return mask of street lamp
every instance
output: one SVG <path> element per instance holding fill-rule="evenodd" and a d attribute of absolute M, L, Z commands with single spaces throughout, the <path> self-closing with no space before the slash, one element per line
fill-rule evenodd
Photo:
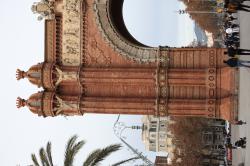
<path fill-rule="evenodd" d="M 113 130 L 115 135 L 127 146 L 130 150 L 142 160 L 143 160 L 144 163 L 148 165 L 145 166 L 154 166 L 154 163 L 151 161 L 145 156 L 135 148 L 131 146 L 128 142 L 126 142 L 124 138 L 126 137 L 122 136 L 123 133 L 125 129 L 129 128 L 134 129 L 142 129 L 142 127 L 140 126 L 125 126 L 127 125 L 123 122 L 119 122 L 120 116 L 119 114 L 118 117 L 116 121 L 113 126 Z"/>

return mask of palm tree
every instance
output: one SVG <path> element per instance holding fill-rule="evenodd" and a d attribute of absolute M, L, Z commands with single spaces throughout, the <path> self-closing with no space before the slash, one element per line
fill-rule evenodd
<path fill-rule="evenodd" d="M 119 144 L 114 144 L 102 149 L 98 149 L 94 151 L 91 153 L 90 154 L 87 158 L 83 164 L 83 166 L 95 166 L 105 159 L 108 156 L 112 153 L 120 149 L 121 147 L 121 145 Z"/>
<path fill-rule="evenodd" d="M 68 140 L 65 151 L 64 164 L 64 166 L 73 166 L 73 163 L 75 155 L 76 155 L 85 143 L 86 142 L 82 140 L 76 143 L 77 137 L 75 134 L 74 136 L 73 136 Z"/>
<path fill-rule="evenodd" d="M 116 163 L 111 165 L 112 166 L 118 166 L 122 164 L 126 163 L 130 161 L 133 161 L 139 159 L 139 157 L 134 157 L 127 159 Z"/>
<path fill-rule="evenodd" d="M 46 152 L 45 150 L 42 146 L 42 149 L 41 147 L 39 151 L 40 161 L 41 159 L 42 166 L 53 166 L 53 163 L 51 153 L 51 144 L 52 143 L 48 142 L 46 148 Z M 34 166 L 40 166 L 40 165 L 37 159 L 35 154 L 31 154 L 31 156 Z"/>
<path fill-rule="evenodd" d="M 114 152 L 120 150 L 121 146 L 120 144 L 114 144 L 101 149 L 97 149 L 90 153 L 86 160 L 83 162 L 83 166 L 96 166 L 101 163 L 104 159 Z M 83 146 L 86 142 L 82 140 L 76 143 L 77 137 L 78 136 L 74 135 L 68 141 L 66 145 L 65 153 L 64 158 L 64 166 L 73 166 L 73 163 L 75 156 Z M 51 142 L 48 142 L 46 147 L 46 151 L 43 147 L 39 149 L 39 154 L 41 165 L 42 166 L 54 166 L 52 158 L 51 149 Z M 34 166 L 40 166 L 40 165 L 35 154 L 31 154 L 32 161 Z M 123 161 L 121 161 L 115 164 L 113 164 L 113 166 L 117 166 L 130 161 L 138 159 L 137 157 L 134 157 Z"/>

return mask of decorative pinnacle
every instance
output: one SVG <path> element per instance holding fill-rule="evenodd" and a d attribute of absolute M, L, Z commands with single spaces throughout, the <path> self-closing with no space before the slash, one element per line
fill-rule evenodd
<path fill-rule="evenodd" d="M 25 78 L 27 74 L 25 74 L 27 73 L 19 69 L 17 69 L 16 72 L 16 79 L 19 80 Z"/>
<path fill-rule="evenodd" d="M 16 105 L 18 109 L 19 108 L 26 106 L 26 100 L 19 97 L 18 97 L 16 101 Z"/>

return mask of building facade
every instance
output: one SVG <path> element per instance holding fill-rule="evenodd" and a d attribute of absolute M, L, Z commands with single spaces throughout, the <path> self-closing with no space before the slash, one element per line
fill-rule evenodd
<path fill-rule="evenodd" d="M 44 62 L 34 65 L 26 72 L 17 70 L 17 79 L 28 78 L 30 82 L 44 89 L 44 91 L 34 94 L 27 100 L 17 98 L 17 107 L 28 106 L 32 112 L 44 117 L 62 115 L 82 115 L 86 113 L 131 114 L 166 116 L 192 116 L 227 119 L 233 122 L 237 117 L 237 70 L 225 66 L 222 61 L 227 58 L 224 48 L 190 48 L 148 47 L 135 40 L 127 30 L 122 17 L 122 10 L 123 0 L 45 0 L 35 3 L 32 7 L 32 11 L 39 15 L 38 20 L 44 19 L 45 25 L 45 51 Z"/>
<path fill-rule="evenodd" d="M 175 122 L 171 121 L 169 117 L 165 117 L 147 116 L 143 116 L 142 120 L 143 126 L 142 135 L 142 139 L 144 143 L 146 148 L 148 151 L 161 152 L 172 152 L 174 149 L 175 148 L 172 142 L 173 136 L 173 134 L 169 131 L 168 130 L 168 124 L 174 123 Z"/>
<path fill-rule="evenodd" d="M 202 149 L 203 155 L 203 159 L 204 157 L 202 164 L 204 166 L 223 166 L 230 165 L 228 161 L 227 160 L 227 149 L 225 143 L 226 145 L 226 139 L 225 135 L 226 131 L 226 125 L 224 120 L 220 120 L 216 119 L 217 120 L 212 120 L 208 121 L 208 127 L 203 129 L 202 135 L 203 151 Z"/>
<path fill-rule="evenodd" d="M 168 153 L 168 157 L 167 159 L 169 164 L 174 158 L 174 154 L 177 149 L 173 141 L 174 137 L 174 135 L 169 131 L 168 130 L 168 125 L 173 123 L 175 122 L 170 119 L 170 117 L 165 117 L 147 116 L 143 116 L 142 121 L 143 125 L 142 130 L 142 139 L 144 144 L 147 151 L 162 152 L 166 152 Z"/>

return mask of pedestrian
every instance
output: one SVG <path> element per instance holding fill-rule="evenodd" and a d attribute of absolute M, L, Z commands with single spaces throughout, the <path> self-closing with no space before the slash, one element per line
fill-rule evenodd
<path fill-rule="evenodd" d="M 224 0 L 224 8 L 227 8 L 229 3 L 229 0 Z"/>
<path fill-rule="evenodd" d="M 238 59 L 237 57 L 234 57 L 227 60 L 222 61 L 226 64 L 231 67 L 245 67 L 250 68 L 250 65 L 245 65 L 247 64 L 245 63 L 250 64 L 250 61 L 242 60 Z"/>
<path fill-rule="evenodd" d="M 236 149 L 238 148 L 230 143 L 227 143 L 225 146 L 230 149 Z"/>
<path fill-rule="evenodd" d="M 234 33 L 239 33 L 239 27 L 236 27 L 232 28 L 234 27 L 230 27 L 226 29 L 225 32 L 229 35 L 233 34 Z"/>
<path fill-rule="evenodd" d="M 239 33 L 235 32 L 235 33 L 230 34 L 232 35 L 228 35 L 228 37 L 235 37 L 240 38 L 240 37 Z"/>
<path fill-rule="evenodd" d="M 236 49 L 233 48 L 235 47 L 230 46 L 228 47 L 226 52 L 223 53 L 226 54 L 230 57 L 235 57 L 237 54 L 238 53 Z"/>
<path fill-rule="evenodd" d="M 227 14 L 226 16 L 225 14 L 225 19 L 226 21 L 230 21 L 237 20 L 237 17 L 233 17 L 233 15 L 231 14 Z"/>
<path fill-rule="evenodd" d="M 224 42 L 227 47 L 236 47 L 236 48 L 240 46 L 240 42 L 238 38 L 236 37 L 228 37 L 227 40 L 226 38 Z M 233 39 L 234 38 L 236 39 Z"/>
<path fill-rule="evenodd" d="M 234 124 L 237 125 L 241 125 L 246 124 L 246 122 L 241 120 L 237 121 L 236 120 Z"/>
<path fill-rule="evenodd" d="M 236 23 L 232 21 L 229 21 L 227 22 L 231 23 L 230 28 L 234 29 L 238 28 L 238 33 L 239 31 L 239 24 Z"/>
<path fill-rule="evenodd" d="M 246 148 L 246 137 L 242 137 L 244 138 L 241 138 L 237 141 L 235 143 L 235 147 L 240 148 Z"/>
<path fill-rule="evenodd" d="M 246 49 L 242 49 L 233 47 L 228 47 L 227 50 L 228 51 L 223 53 L 226 54 L 231 57 L 235 57 L 237 55 L 250 55 L 250 50 Z"/>
<path fill-rule="evenodd" d="M 231 35 L 233 36 L 228 36 L 227 40 L 230 41 L 235 42 L 239 42 L 240 39 L 239 36 L 235 36 Z"/>
<path fill-rule="evenodd" d="M 250 0 L 233 0 L 234 2 L 243 3 L 247 1 L 250 1 Z"/>
<path fill-rule="evenodd" d="M 249 7 L 250 9 L 250 6 L 242 4 L 238 2 L 229 2 L 227 6 L 226 11 L 229 13 L 236 13 L 238 11 L 243 11 L 250 12 Z"/>

